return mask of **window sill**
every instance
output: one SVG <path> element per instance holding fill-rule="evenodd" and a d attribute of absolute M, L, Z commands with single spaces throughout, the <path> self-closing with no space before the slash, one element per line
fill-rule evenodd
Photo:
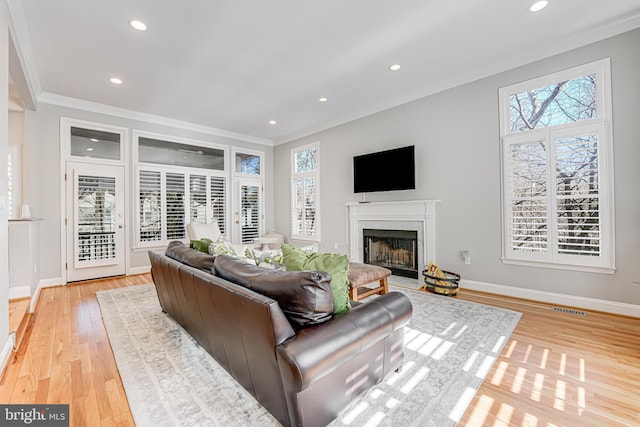
<path fill-rule="evenodd" d="M 503 258 L 502 259 L 503 264 L 533 267 L 546 268 L 551 269 L 593 273 L 613 275 L 616 271 L 616 267 L 577 266 L 579 265 L 556 264 L 543 262 L 507 259 Z"/>

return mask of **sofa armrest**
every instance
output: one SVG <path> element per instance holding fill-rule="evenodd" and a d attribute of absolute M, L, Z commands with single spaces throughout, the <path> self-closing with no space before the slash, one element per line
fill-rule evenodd
<path fill-rule="evenodd" d="M 281 372 L 291 381 L 291 385 L 294 389 L 303 390 L 316 381 L 330 373 L 337 367 L 354 358 L 360 353 L 404 326 L 409 322 L 412 314 L 412 306 L 410 300 L 404 295 L 398 292 L 392 292 L 361 304 L 342 314 L 335 316 L 332 320 L 319 325 L 299 330 L 296 335 L 277 347 L 278 358 Z"/>

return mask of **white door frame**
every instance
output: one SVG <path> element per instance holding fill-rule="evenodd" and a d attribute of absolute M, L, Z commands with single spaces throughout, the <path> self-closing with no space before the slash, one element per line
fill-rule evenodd
<path fill-rule="evenodd" d="M 125 189 L 125 170 L 124 166 L 92 164 L 73 162 L 67 162 L 65 171 L 66 179 L 65 199 L 66 213 L 65 217 L 67 249 L 65 253 L 66 261 L 66 281 L 79 281 L 126 274 L 126 242 L 125 227 L 126 221 L 125 208 L 126 204 Z M 77 211 L 78 177 L 81 175 L 114 177 L 115 183 L 116 205 L 114 222 L 115 226 L 113 233 L 115 249 L 115 257 L 95 258 L 79 261 L 78 245 L 76 241 L 77 219 Z"/>

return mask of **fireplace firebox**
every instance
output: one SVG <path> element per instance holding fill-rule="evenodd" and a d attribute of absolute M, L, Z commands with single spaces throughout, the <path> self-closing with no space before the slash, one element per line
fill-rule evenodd
<path fill-rule="evenodd" d="M 363 229 L 363 259 L 364 263 L 382 266 L 391 270 L 393 274 L 406 277 L 415 278 L 419 278 L 418 265 L 417 242 L 417 231 L 399 230 Z"/>

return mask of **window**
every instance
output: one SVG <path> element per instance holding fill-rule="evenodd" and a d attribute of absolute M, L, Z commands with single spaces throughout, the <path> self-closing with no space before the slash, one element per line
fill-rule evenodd
<path fill-rule="evenodd" d="M 178 142 L 165 140 L 161 137 L 136 131 L 134 135 L 137 145 L 138 164 L 136 168 L 137 224 L 137 247 L 147 247 L 164 245 L 172 240 L 183 240 L 187 238 L 186 231 L 186 223 L 208 223 L 217 220 L 221 233 L 227 234 L 227 178 L 225 170 L 225 156 L 226 150 L 222 147 L 207 147 L 198 145 L 192 141 Z"/>
<path fill-rule="evenodd" d="M 213 172 L 173 169 L 153 166 L 139 165 L 136 176 L 137 182 L 138 210 L 137 214 L 138 226 L 137 246 L 157 246 L 165 244 L 172 240 L 181 240 L 186 239 L 186 224 L 190 222 L 197 223 L 208 223 L 217 220 L 221 233 L 226 235 L 227 225 L 226 202 L 226 177 Z"/>
<path fill-rule="evenodd" d="M 262 171 L 261 172 L 262 158 L 262 153 L 258 152 L 247 152 L 247 150 L 241 151 L 234 151 L 234 156 L 235 160 L 234 165 L 235 169 L 234 170 L 236 174 L 248 175 L 255 176 L 260 176 Z"/>
<path fill-rule="evenodd" d="M 72 126 L 70 128 L 70 155 L 85 158 L 102 159 L 119 161 L 122 160 L 122 154 L 121 143 L 122 135 L 119 133 L 109 132 L 95 129 Z"/>
<path fill-rule="evenodd" d="M 614 271 L 614 249 L 612 149 L 611 125 L 610 64 L 606 59 L 500 89 L 502 150 L 503 220 L 503 261 L 511 263 L 611 273 Z"/>
<path fill-rule="evenodd" d="M 8 147 L 7 166 L 8 180 L 8 200 L 7 207 L 8 219 L 20 217 L 18 210 L 21 204 L 21 145 L 10 144 Z"/>
<path fill-rule="evenodd" d="M 292 199 L 292 239 L 319 241 L 319 145 L 317 142 L 312 144 L 292 149 L 291 153 L 292 165 L 291 183 Z"/>

